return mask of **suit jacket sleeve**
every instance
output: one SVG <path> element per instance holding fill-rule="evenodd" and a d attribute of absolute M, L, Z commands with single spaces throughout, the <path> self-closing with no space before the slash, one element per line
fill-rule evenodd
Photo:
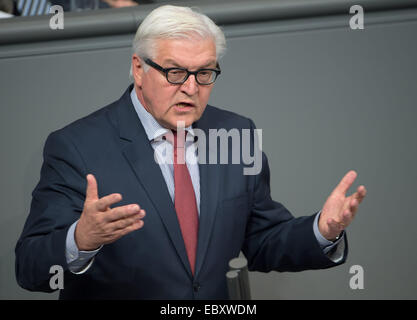
<path fill-rule="evenodd" d="M 243 251 L 248 260 L 249 269 L 255 271 L 268 272 L 273 270 L 280 271 L 300 271 L 310 269 L 322 269 L 332 267 L 345 262 L 347 255 L 347 239 L 345 238 L 344 256 L 342 260 L 336 263 L 329 259 L 323 252 L 314 234 L 313 227 L 315 215 L 296 218 L 281 204 L 271 199 L 270 192 L 270 174 L 268 162 L 266 155 L 262 152 L 262 169 L 260 173 L 254 177 L 253 195 L 251 207 L 251 213 L 247 225 Z M 251 128 L 256 128 L 251 120 Z"/>
<path fill-rule="evenodd" d="M 49 271 L 52 265 L 59 265 L 68 273 L 68 267 L 65 255 L 66 237 L 68 230 L 72 223 L 78 219 L 82 210 L 85 197 L 86 179 L 85 181 L 86 171 L 85 166 L 74 144 L 65 135 L 63 130 L 50 134 L 45 144 L 43 156 L 44 160 L 42 167 L 40 180 L 33 192 L 30 213 L 15 249 L 16 259 L 15 268 L 17 280 L 20 286 L 29 290 L 50 292 L 49 280 L 52 275 Z"/>

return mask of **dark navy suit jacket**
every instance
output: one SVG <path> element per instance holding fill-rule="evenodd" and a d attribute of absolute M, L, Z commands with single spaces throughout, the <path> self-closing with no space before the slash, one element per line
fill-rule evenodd
<path fill-rule="evenodd" d="M 243 251 L 248 261 L 250 270 L 267 272 L 272 270 L 287 271 L 328 268 L 337 265 L 324 255 L 313 232 L 314 215 L 295 219 L 283 205 L 270 198 L 270 174 L 266 156 L 262 153 L 262 171 L 257 175 L 243 175 L 244 164 L 199 164 L 201 201 L 195 277 L 191 272 L 174 207 L 159 166 L 155 161 L 152 148 L 130 99 L 131 85 L 119 100 L 49 135 L 45 144 L 40 181 L 34 190 L 30 213 L 16 247 L 16 276 L 19 284 L 29 290 L 50 292 L 49 280 L 51 276 L 49 272 L 51 265 L 61 265 L 64 269 L 64 288 L 60 293 L 60 299 L 227 299 L 227 287 L 225 274 L 228 270 L 228 261 Z M 69 271 L 65 256 L 66 236 L 70 225 L 80 218 L 85 197 L 87 173 L 94 174 L 98 183 L 99 197 L 114 193 L 121 193 L 124 199 L 118 205 L 137 203 L 147 211 L 144 227 L 123 237 L 115 242 L 104 246 L 98 253 L 92 266 L 83 274 L 76 275 Z M 247 118 L 208 105 L 201 118 L 192 126 L 204 130 L 208 134 L 208 129 L 255 129 L 253 122 Z M 348 253 L 346 244 L 344 258 Z"/>

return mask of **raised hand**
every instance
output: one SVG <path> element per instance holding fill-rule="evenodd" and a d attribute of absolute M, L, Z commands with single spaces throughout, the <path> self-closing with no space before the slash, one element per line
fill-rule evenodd
<path fill-rule="evenodd" d="M 324 205 L 320 216 L 319 225 L 319 230 L 326 239 L 332 241 L 336 239 L 339 234 L 351 223 L 355 216 L 359 205 L 365 197 L 367 192 L 365 187 L 361 185 L 358 187 L 356 192 L 350 196 L 346 196 L 347 191 L 351 187 L 357 176 L 356 172 L 352 170 L 347 173 L 342 179 L 338 185 L 329 196 Z"/>
<path fill-rule="evenodd" d="M 145 211 L 136 204 L 131 204 L 114 208 L 110 208 L 110 206 L 122 200 L 122 196 L 116 193 L 105 196 L 99 199 L 97 183 L 95 178 L 91 173 L 87 177 L 87 182 L 86 197 L 83 210 L 75 231 L 75 241 L 79 250 L 86 251 L 97 249 L 102 245 L 114 242 L 123 236 L 131 232 L 139 229 L 143 227 L 144 223 L 142 219 L 145 215 Z"/>

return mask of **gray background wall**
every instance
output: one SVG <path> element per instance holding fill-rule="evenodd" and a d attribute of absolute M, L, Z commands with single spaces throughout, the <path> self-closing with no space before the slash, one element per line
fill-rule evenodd
<path fill-rule="evenodd" d="M 224 6 L 222 11 L 202 1 L 201 8 L 222 23 L 228 42 L 228 51 L 221 63 L 223 72 L 214 89 L 210 103 L 250 117 L 263 132 L 263 148 L 270 160 L 272 197 L 283 203 L 297 216 L 312 214 L 320 209 L 326 198 L 342 176 L 351 168 L 360 173 L 354 187 L 364 183 L 369 192 L 355 220 L 348 229 L 350 253 L 346 264 L 329 270 L 297 273 L 250 273 L 253 298 L 259 299 L 417 299 L 417 263 L 416 246 L 417 134 L 416 120 L 417 80 L 417 9 L 392 7 L 387 10 L 365 10 L 365 29 L 353 31 L 349 27 L 349 1 L 326 1 L 338 4 L 338 10 L 321 15 L 325 11 L 324 1 L 313 1 L 313 14 L 302 15 L 304 2 L 293 0 L 293 11 L 288 11 L 288 2 L 282 1 L 281 9 L 272 1 L 258 1 L 259 10 L 273 7 L 277 16 L 266 19 L 249 14 L 240 21 L 228 23 L 221 13 L 230 10 Z M 130 48 L 133 33 L 123 31 L 118 34 L 50 40 L 27 43 L 0 40 L 0 110 L 1 176 L 0 187 L 0 299 L 56 299 L 56 294 L 32 293 L 17 287 L 14 274 L 14 248 L 28 213 L 32 191 L 39 178 L 43 144 L 49 133 L 117 99 L 129 84 Z M 359 264 L 364 268 L 364 290 L 352 290 L 349 286 L 349 267 Z M 362 2 L 372 8 L 372 0 Z M 1 21 L 0 29 L 7 26 Z"/>

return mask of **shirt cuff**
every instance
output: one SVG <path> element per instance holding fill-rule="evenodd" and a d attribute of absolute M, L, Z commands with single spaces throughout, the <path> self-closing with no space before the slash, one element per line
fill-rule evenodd
<path fill-rule="evenodd" d="M 66 260 L 68 265 L 71 272 L 77 274 L 81 274 L 85 272 L 89 269 L 93 262 L 95 256 L 99 251 L 102 247 L 101 245 L 97 250 L 89 251 L 80 251 L 77 246 L 75 242 L 75 229 L 77 225 L 78 220 L 72 224 L 68 231 L 66 239 Z"/>

